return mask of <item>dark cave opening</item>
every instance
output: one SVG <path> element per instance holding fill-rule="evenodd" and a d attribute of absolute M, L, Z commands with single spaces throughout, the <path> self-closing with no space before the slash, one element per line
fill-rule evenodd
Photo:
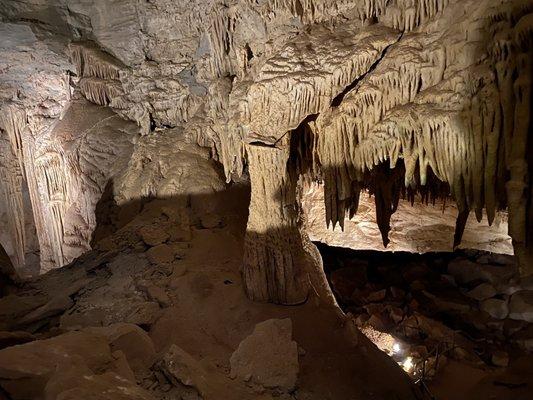
<path fill-rule="evenodd" d="M 529 287 L 533 282 L 520 281 L 515 256 L 470 249 L 463 249 L 452 252 L 431 252 L 420 254 L 405 252 L 388 252 L 369 250 L 355 250 L 314 242 L 321 254 L 327 279 L 339 305 L 365 335 L 383 351 L 391 356 L 416 382 L 425 387 L 431 394 L 432 386 L 442 386 L 441 372 L 449 365 L 458 371 L 474 367 L 489 368 L 506 367 L 510 362 L 523 356 L 527 350 L 531 350 L 531 343 L 527 340 L 533 327 L 520 313 L 520 309 L 513 297 Z"/>

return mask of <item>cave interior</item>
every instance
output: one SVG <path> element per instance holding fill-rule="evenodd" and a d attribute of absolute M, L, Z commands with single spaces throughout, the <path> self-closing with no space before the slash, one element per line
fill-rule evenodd
<path fill-rule="evenodd" d="M 533 0 L 1 0 L 0 15 L 0 400 L 243 400 L 531 400 L 533 388 Z"/>

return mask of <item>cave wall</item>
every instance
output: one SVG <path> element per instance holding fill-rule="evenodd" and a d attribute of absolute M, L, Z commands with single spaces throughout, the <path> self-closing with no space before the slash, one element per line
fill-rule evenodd
<path fill-rule="evenodd" d="M 8 233 L 2 232 L 19 263 L 34 246 L 22 217 L 29 208 L 23 194 L 27 185 L 43 270 L 62 264 L 87 248 L 88 233 L 94 224 L 93 209 L 109 180 L 137 170 L 145 137 L 163 137 L 173 129 L 189 142 L 208 148 L 212 158 L 222 163 L 227 181 L 236 179 L 252 167 L 257 145 L 274 161 L 279 150 L 290 154 L 276 165 L 251 175 L 252 193 L 285 169 L 293 187 L 299 175 L 324 182 L 326 221 L 329 225 L 344 224 L 345 216 L 356 212 L 361 190 L 371 189 L 382 200 L 375 216 L 385 243 L 401 185 L 366 176 L 387 165 L 394 168 L 400 159 L 405 167 L 402 186 L 414 191 L 428 188 L 437 197 L 452 196 L 459 210 L 455 235 L 458 243 L 471 210 L 479 221 L 485 212 L 491 224 L 500 209 L 508 208 L 509 231 L 524 274 L 528 273 L 532 255 L 531 162 L 526 158 L 531 146 L 532 2 L 525 0 L 342 0 L 313 0 L 229 1 L 208 0 L 139 2 L 131 0 L 52 1 L 44 2 L 5 0 L 0 5 L 2 44 L 1 113 L 3 186 L 5 215 L 12 215 Z M 146 191 L 157 197 L 157 190 L 140 187 L 130 173 L 130 183 L 123 187 L 127 194 L 114 193 L 125 198 L 142 197 Z M 295 152 L 291 142 L 305 131 L 306 143 Z M 301 224 L 288 214 L 278 221 L 280 226 Z M 87 101 L 86 111 L 69 118 L 79 101 Z M 443 193 L 430 176 L 449 186 L 449 193 Z M 273 210 L 282 199 L 267 196 Z M 122 161 L 111 166 L 106 163 L 117 158 Z"/>
<path fill-rule="evenodd" d="M 310 184 L 304 189 L 302 197 L 302 206 L 305 216 L 304 228 L 311 240 L 335 246 L 361 250 L 402 251 L 418 253 L 453 251 L 453 239 L 456 219 L 458 214 L 457 206 L 450 200 L 446 201 L 424 202 L 418 197 L 413 204 L 405 199 L 400 199 L 397 211 L 391 216 L 389 237 L 390 241 L 386 247 L 383 245 L 380 231 L 375 219 L 376 210 L 375 199 L 367 193 L 361 194 L 358 211 L 351 220 L 346 215 L 343 230 L 338 225 L 334 230 L 325 226 L 324 186 L 317 184 Z M 480 224 L 474 219 L 469 219 L 465 228 L 460 248 L 481 250 L 503 254 L 513 254 L 512 242 L 508 234 L 507 213 L 498 211 L 494 222 L 490 227 L 485 214 Z"/>

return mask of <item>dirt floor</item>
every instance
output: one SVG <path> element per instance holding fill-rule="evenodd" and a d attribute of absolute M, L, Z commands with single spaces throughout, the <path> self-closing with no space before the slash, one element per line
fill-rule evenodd
<path fill-rule="evenodd" d="M 246 186 L 234 185 L 228 190 L 215 195 L 141 202 L 135 214 L 119 211 L 117 215 L 128 214 L 128 222 L 98 244 L 96 249 L 67 267 L 28 282 L 0 300 L 1 331 L 27 333 L 29 343 L 0 349 L 0 384 L 6 398 L 23 399 L 29 382 L 35 382 L 31 396 L 50 399 L 50 381 L 75 382 L 65 375 L 70 368 L 63 360 L 53 364 L 53 372 L 43 366 L 44 375 L 38 375 L 22 361 L 26 354 L 48 354 L 51 339 L 61 344 L 68 332 L 94 333 L 91 327 L 122 323 L 136 324 L 148 333 L 156 352 L 155 360 L 143 369 L 134 369 L 134 380 L 129 399 L 185 399 L 201 397 L 207 399 L 283 398 L 324 400 L 355 399 L 367 400 L 418 399 L 424 398 L 404 371 L 357 330 L 353 322 L 343 316 L 339 309 L 326 305 L 314 296 L 300 306 L 280 306 L 251 302 L 244 295 L 240 274 L 243 241 L 249 192 Z M 241 342 L 254 331 L 255 324 L 273 318 L 289 318 L 292 322 L 292 337 L 298 346 L 298 377 L 295 389 L 289 391 L 253 386 L 230 375 L 230 358 Z M 178 382 L 159 372 L 172 344 L 189 354 L 188 378 Z M 113 394 L 116 386 L 105 374 L 121 375 L 123 369 L 106 366 L 90 367 L 96 379 Z M 77 384 L 65 398 L 124 398 L 96 395 L 97 386 Z M 31 364 L 52 362 L 34 357 Z M 128 357 L 131 346 L 122 349 Z M 71 359 L 66 349 L 64 359 Z"/>

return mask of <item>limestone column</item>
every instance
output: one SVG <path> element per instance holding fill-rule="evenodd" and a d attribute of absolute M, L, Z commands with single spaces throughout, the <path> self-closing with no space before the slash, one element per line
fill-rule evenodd
<path fill-rule="evenodd" d="M 250 144 L 246 145 L 251 183 L 251 200 L 244 248 L 243 275 L 245 289 L 249 298 L 255 301 L 270 302 L 281 304 L 297 304 L 306 300 L 308 292 L 308 279 L 306 269 L 308 257 L 303 248 L 302 237 L 298 228 L 298 214 L 296 202 L 296 179 L 290 177 L 287 167 L 290 151 L 288 134 L 274 146 Z"/>
<path fill-rule="evenodd" d="M 510 180 L 506 183 L 509 214 L 509 233 L 513 240 L 513 247 L 518 260 L 521 276 L 533 275 L 533 227 L 531 223 L 533 219 L 531 207 L 531 179 L 530 174 L 533 169 L 530 152 L 532 145 L 531 121 L 533 77 L 532 71 L 533 65 L 533 52 L 517 54 L 517 78 L 514 83 L 514 99 L 515 103 L 514 116 L 514 128 L 510 141 L 510 156 L 508 160 L 508 167 L 510 174 Z"/>

